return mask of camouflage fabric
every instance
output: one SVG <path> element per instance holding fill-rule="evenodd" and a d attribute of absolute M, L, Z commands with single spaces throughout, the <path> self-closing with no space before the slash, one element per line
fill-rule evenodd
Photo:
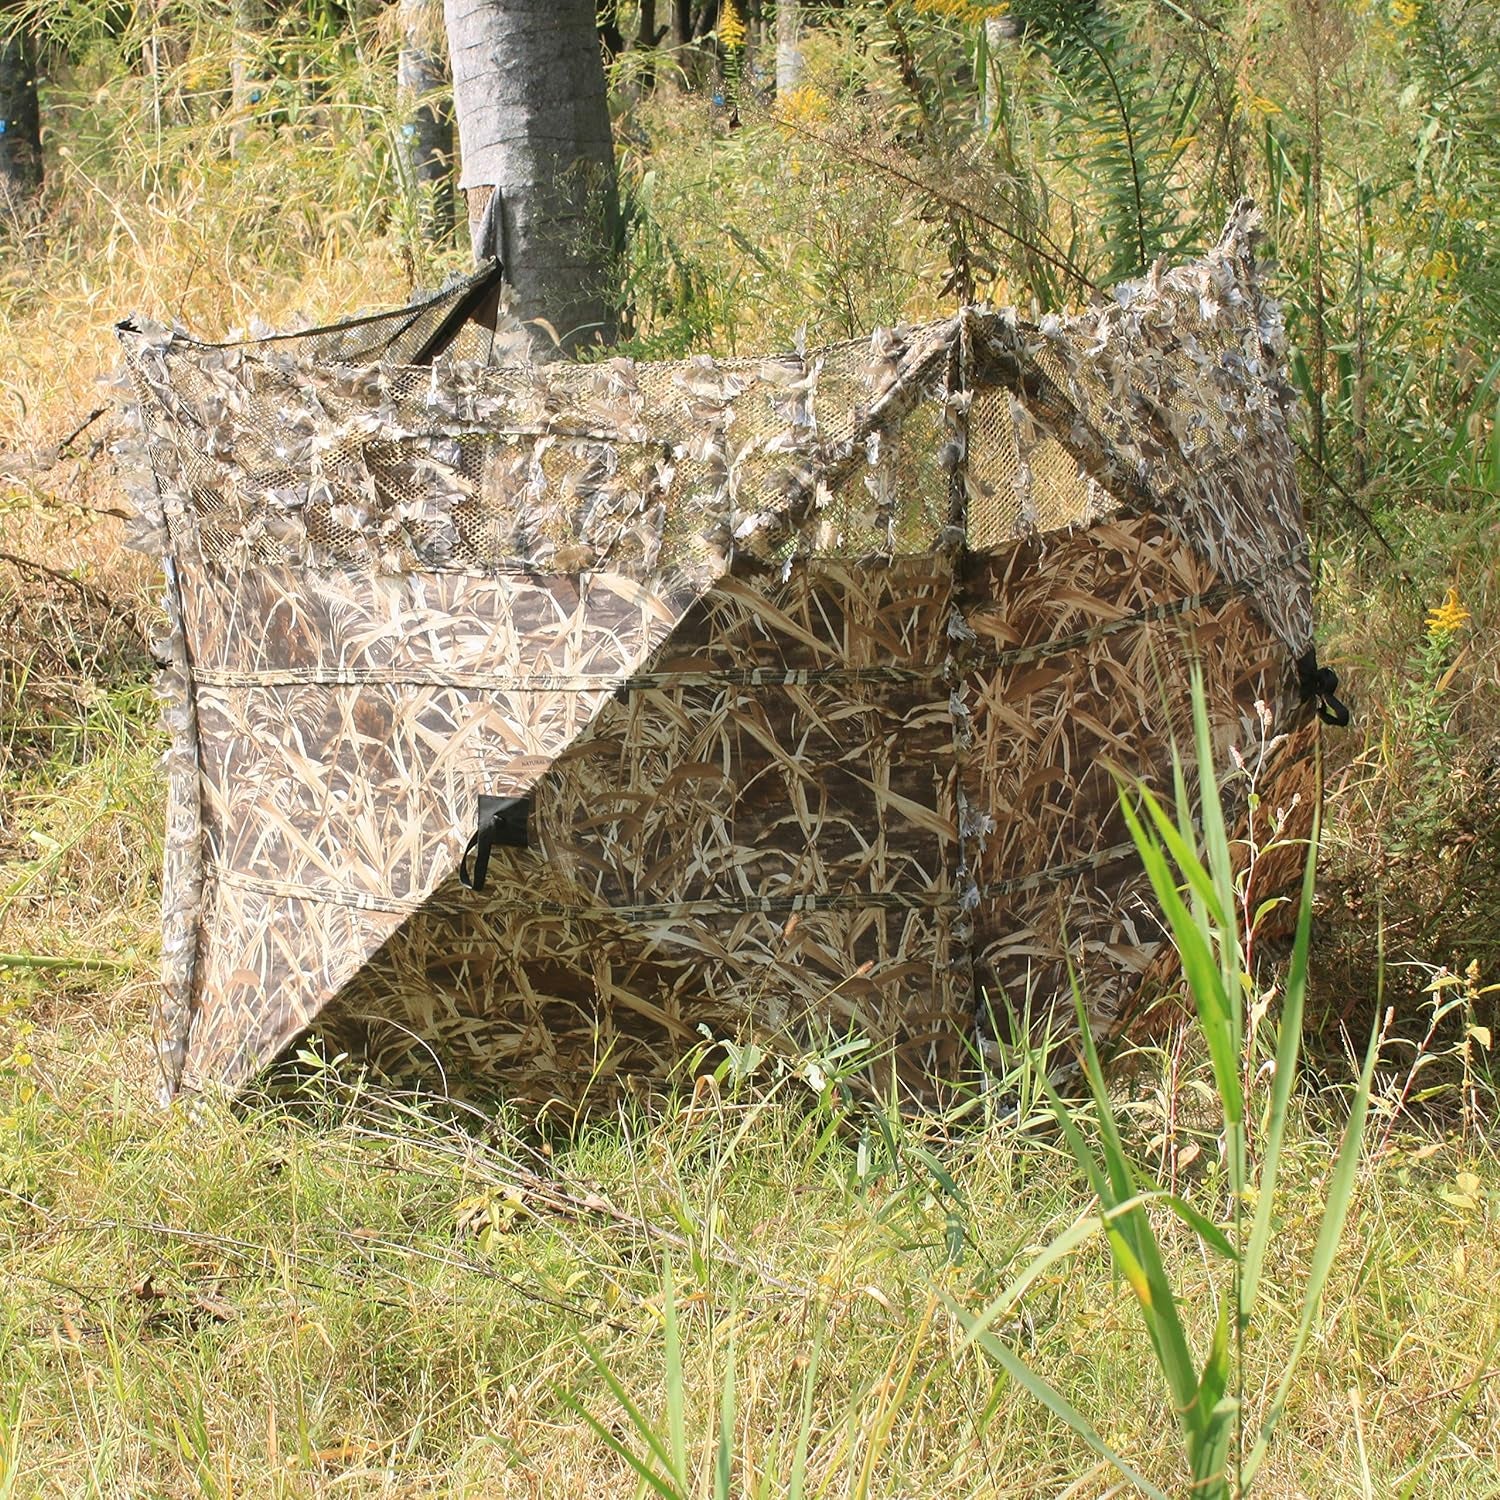
<path fill-rule="evenodd" d="M 137 542 L 165 558 L 173 629 L 162 649 L 171 736 L 161 1056 L 167 1090 L 239 1084 L 310 1030 L 397 1076 L 413 1070 L 543 1103 L 661 1078 L 706 1036 L 786 1042 L 857 1029 L 917 1095 L 965 1072 L 997 1011 L 1071 1014 L 1065 961 L 1078 957 L 1096 1026 L 1116 1030 L 1167 957 L 1115 801 L 1120 772 L 1169 788 L 1172 736 L 1188 741 L 1187 662 L 1202 659 L 1219 747 L 1261 757 L 1260 795 L 1305 828 L 1313 718 L 1299 701 L 1294 663 L 1312 643 L 1309 571 L 1290 441 L 1280 316 L 1254 278 L 1254 210 L 1245 204 L 1206 259 L 1120 288 L 1104 307 L 1036 324 L 983 308 L 848 344 L 757 359 L 533 364 L 491 272 L 409 309 L 301 334 L 213 346 L 158 326 L 121 325 L 139 415 Z M 494 848 L 482 892 L 458 879 L 480 796 L 516 797 L 525 843 Z M 1262 895 L 1287 876 L 1286 860 L 1256 867 Z"/>

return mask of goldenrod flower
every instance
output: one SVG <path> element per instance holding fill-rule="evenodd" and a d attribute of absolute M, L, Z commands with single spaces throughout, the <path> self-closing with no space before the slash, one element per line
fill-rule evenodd
<path fill-rule="evenodd" d="M 734 0 L 724 0 L 720 13 L 717 29 L 719 40 L 726 51 L 737 51 L 745 46 L 747 35 L 745 23 Z"/>
<path fill-rule="evenodd" d="M 983 0 L 913 0 L 914 7 L 919 13 L 946 18 L 963 23 L 977 23 L 1000 18 L 1008 14 L 1010 7 L 1009 0 L 991 0 L 991 4 Z"/>
<path fill-rule="evenodd" d="M 1460 603 L 1456 587 L 1450 587 L 1442 604 L 1429 611 L 1426 624 L 1429 637 L 1435 640 L 1453 636 L 1471 617 L 1470 611 Z"/>
<path fill-rule="evenodd" d="M 782 118 L 792 123 L 805 122 L 815 123 L 825 120 L 829 113 L 829 100 L 827 95 L 814 85 L 803 84 L 778 96 L 776 113 Z"/>

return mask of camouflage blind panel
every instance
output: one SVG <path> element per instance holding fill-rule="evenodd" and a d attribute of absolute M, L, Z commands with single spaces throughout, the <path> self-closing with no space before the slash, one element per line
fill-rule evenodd
<path fill-rule="evenodd" d="M 213 346 L 157 326 L 121 325 L 139 412 L 138 544 L 165 557 L 172 631 L 162 647 L 171 741 L 160 1052 L 167 1090 L 239 1085 L 310 1031 L 396 1077 L 413 1072 L 544 1104 L 666 1076 L 702 1039 L 753 1036 L 786 1046 L 858 1032 L 917 1096 L 966 1073 L 1000 1016 L 1072 1014 L 1066 962 L 1079 962 L 1095 1027 L 1113 1033 L 1171 964 L 1116 802 L 1121 773 L 1170 789 L 1173 735 L 1189 744 L 1188 662 L 1202 660 L 1219 750 L 1235 746 L 1257 771 L 1264 829 L 1277 806 L 1304 830 L 1314 716 L 1299 702 L 1295 664 L 1313 640 L 1306 545 L 1289 439 L 1281 319 L 1253 273 L 1254 210 L 1244 205 L 1207 258 L 1126 286 L 1089 313 L 1034 323 L 981 308 L 842 345 L 754 359 L 532 364 L 493 270 L 414 307 L 308 333 Z M 503 813 L 480 890 L 460 879 L 482 799 Z M 1257 899 L 1284 881 L 1295 856 L 1256 866 Z"/>

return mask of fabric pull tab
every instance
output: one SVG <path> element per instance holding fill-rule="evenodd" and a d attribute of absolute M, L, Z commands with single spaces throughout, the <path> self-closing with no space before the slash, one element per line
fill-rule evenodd
<path fill-rule="evenodd" d="M 478 799 L 476 828 L 464 850 L 459 867 L 459 880 L 464 887 L 477 892 L 484 890 L 491 849 L 497 845 L 522 848 L 529 847 L 530 795 L 498 796 L 481 794 Z M 472 874 L 468 865 L 472 854 L 474 860 Z"/>
<path fill-rule="evenodd" d="M 1338 727 L 1348 727 L 1351 718 L 1350 709 L 1335 696 L 1339 685 L 1338 675 L 1329 667 L 1319 667 L 1315 648 L 1310 648 L 1297 662 L 1301 698 L 1303 702 L 1317 701 L 1317 717 L 1324 723 Z"/>

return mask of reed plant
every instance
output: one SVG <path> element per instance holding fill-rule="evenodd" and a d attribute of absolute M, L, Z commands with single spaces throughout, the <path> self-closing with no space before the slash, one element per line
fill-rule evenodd
<path fill-rule="evenodd" d="M 1281 1154 L 1298 1066 L 1307 987 L 1318 835 L 1316 819 L 1307 854 L 1291 954 L 1282 993 L 1268 1096 L 1257 1099 L 1256 1084 L 1264 1072 L 1255 1014 L 1248 1001 L 1256 991 L 1243 915 L 1245 902 L 1219 787 L 1201 674 L 1194 672 L 1192 688 L 1198 799 L 1197 820 L 1182 760 L 1175 756 L 1175 809 L 1170 811 L 1145 785 L 1122 786 L 1119 800 L 1136 849 L 1147 870 L 1164 926 L 1177 951 L 1217 1093 L 1218 1137 L 1227 1193 L 1207 1206 L 1160 1187 L 1129 1153 L 1076 981 L 1074 994 L 1093 1130 L 1044 1072 L 1043 1081 L 1057 1123 L 1098 1207 L 1059 1237 L 978 1315 L 949 1301 L 966 1337 L 1144 1493 L 1165 1500 L 1165 1493 L 1102 1438 L 1087 1417 L 994 1331 L 1040 1274 L 1095 1235 L 1104 1234 L 1116 1270 L 1134 1295 L 1154 1358 L 1166 1384 L 1194 1494 L 1217 1500 L 1249 1493 L 1281 1418 L 1337 1252 L 1359 1167 L 1380 1035 L 1371 1035 L 1325 1194 L 1321 1229 L 1304 1273 L 1299 1322 L 1279 1378 L 1257 1415 L 1247 1409 L 1245 1340 L 1253 1334 L 1265 1260 L 1274 1234 Z M 1215 1267 L 1213 1333 L 1207 1352 L 1195 1357 L 1179 1310 L 1183 1297 L 1167 1277 L 1158 1222 L 1165 1213 L 1187 1226 Z"/>

